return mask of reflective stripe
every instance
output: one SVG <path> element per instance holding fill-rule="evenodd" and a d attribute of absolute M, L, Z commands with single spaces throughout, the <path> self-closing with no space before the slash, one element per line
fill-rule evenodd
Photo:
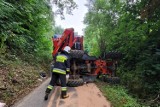
<path fill-rule="evenodd" d="M 63 62 L 67 59 L 66 56 L 62 55 L 58 55 L 56 59 L 57 62 Z"/>
<path fill-rule="evenodd" d="M 61 90 L 63 91 L 67 91 L 67 87 L 62 87 Z"/>
<path fill-rule="evenodd" d="M 52 90 L 53 88 L 53 86 L 52 85 L 48 85 L 48 87 L 47 88 Z"/>
<path fill-rule="evenodd" d="M 66 68 L 66 71 L 69 72 L 70 70 L 70 68 Z"/>
<path fill-rule="evenodd" d="M 60 55 L 66 58 L 66 59 L 69 58 L 65 55 Z"/>
<path fill-rule="evenodd" d="M 67 71 L 63 70 L 56 68 L 55 68 L 54 67 L 53 72 L 61 73 L 62 74 L 66 74 L 66 72 Z"/>

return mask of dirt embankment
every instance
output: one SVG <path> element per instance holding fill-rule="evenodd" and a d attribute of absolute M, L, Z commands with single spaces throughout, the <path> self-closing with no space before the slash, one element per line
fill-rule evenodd
<path fill-rule="evenodd" d="M 7 59 L 4 57 L 0 57 L 1 58 L 0 61 L 0 102 L 6 103 L 8 105 L 12 105 L 16 100 L 21 98 L 22 97 L 27 94 L 41 83 L 40 79 L 39 70 L 41 69 L 35 66 L 29 65 L 29 64 L 18 59 L 11 60 Z"/>

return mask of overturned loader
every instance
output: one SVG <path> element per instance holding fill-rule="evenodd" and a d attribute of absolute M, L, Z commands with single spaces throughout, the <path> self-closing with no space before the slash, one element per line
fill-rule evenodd
<path fill-rule="evenodd" d="M 102 80 L 106 82 L 113 83 L 119 83 L 119 81 L 120 81 L 118 77 L 114 77 L 116 76 L 115 69 L 116 71 L 117 59 L 119 59 L 121 56 L 122 55 L 118 52 L 110 52 L 105 55 L 107 59 L 103 60 L 94 56 L 89 56 L 83 49 L 83 36 L 75 35 L 74 34 L 74 29 L 72 28 L 68 28 L 70 29 L 65 29 L 62 35 L 54 35 L 53 39 L 52 37 L 53 45 L 53 54 L 52 52 L 53 57 L 59 52 L 66 46 L 70 46 L 72 50 L 70 54 L 71 58 L 70 75 L 69 80 L 67 84 L 68 86 L 75 87 L 82 85 L 86 82 L 93 82 L 96 78 L 100 78 Z"/>

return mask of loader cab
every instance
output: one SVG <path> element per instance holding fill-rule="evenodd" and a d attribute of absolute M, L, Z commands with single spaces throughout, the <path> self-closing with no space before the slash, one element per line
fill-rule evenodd
<path fill-rule="evenodd" d="M 83 36 L 79 35 L 75 35 L 74 38 L 76 40 L 72 48 L 74 50 L 83 50 Z"/>

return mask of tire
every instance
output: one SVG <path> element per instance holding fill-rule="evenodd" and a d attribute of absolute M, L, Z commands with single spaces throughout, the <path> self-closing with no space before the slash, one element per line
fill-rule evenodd
<path fill-rule="evenodd" d="M 70 54 L 72 58 L 82 58 L 82 57 L 84 53 L 84 51 L 82 50 L 72 50 Z"/>
<path fill-rule="evenodd" d="M 83 85 L 84 81 L 83 83 L 83 79 L 79 78 L 81 79 L 69 79 L 67 85 L 69 87 L 77 87 Z"/>
<path fill-rule="evenodd" d="M 103 75 L 99 75 L 97 78 L 100 80 L 105 82 L 105 76 Z"/>
<path fill-rule="evenodd" d="M 120 82 L 120 78 L 118 77 L 105 77 L 104 81 L 111 84 L 119 84 Z"/>

